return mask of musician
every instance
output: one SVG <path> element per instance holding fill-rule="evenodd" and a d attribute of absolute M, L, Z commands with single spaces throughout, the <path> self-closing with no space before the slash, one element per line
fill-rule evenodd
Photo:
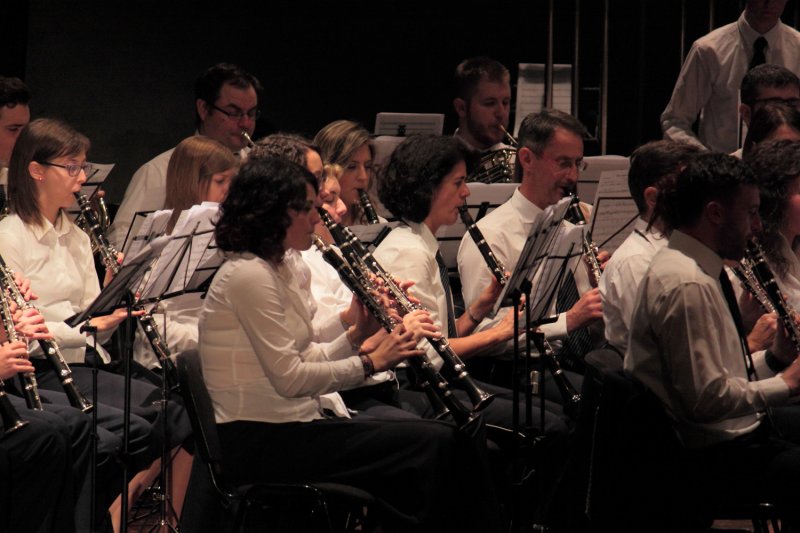
<path fill-rule="evenodd" d="M 558 110 L 545 110 L 527 115 L 520 128 L 518 141 L 519 145 L 515 171 L 522 181 L 509 200 L 476 223 L 495 255 L 510 272 L 514 269 L 536 216 L 549 206 L 553 205 L 575 189 L 579 172 L 586 166 L 583 157 L 583 137 L 587 134 L 584 126 L 572 116 Z M 598 289 L 591 287 L 586 268 L 572 265 L 578 300 L 572 304 L 566 296 L 558 297 L 557 308 L 567 310 L 558 314 L 555 322 L 542 325 L 541 329 L 554 348 L 559 349 L 561 344 L 562 365 L 569 364 L 571 369 L 581 371 L 583 357 L 596 341 L 589 336 L 585 328 L 602 319 L 602 305 Z M 465 234 L 458 251 L 458 264 L 465 306 L 469 307 L 477 299 L 492 276 L 469 234 Z M 478 330 L 493 326 L 500 317 L 479 326 Z"/>
<path fill-rule="evenodd" d="M 737 307 L 722 264 L 726 260 L 737 261 L 743 256 L 748 239 L 761 230 L 757 180 L 744 163 L 725 154 L 698 154 L 688 162 L 670 193 L 658 199 L 669 241 L 654 257 L 641 284 L 631 323 L 631 334 L 623 366 L 660 399 L 685 449 L 686 472 L 675 472 L 676 488 L 694 505 L 703 506 L 722 498 L 729 504 L 741 497 L 784 504 L 788 515 L 796 519 L 796 501 L 799 494 L 800 448 L 774 437 L 764 415 L 767 407 L 784 404 L 800 392 L 800 364 L 781 327 L 770 350 L 752 353 L 755 374 L 749 377 L 747 359 L 737 322 Z M 681 514 L 690 515 L 693 509 L 688 506 Z"/>
<path fill-rule="evenodd" d="M 313 144 L 319 148 L 319 152 L 324 162 L 339 165 L 344 169 L 340 178 L 341 192 L 341 198 L 347 208 L 347 212 L 343 218 L 343 222 L 346 226 L 370 223 L 361 204 L 358 189 L 369 192 L 374 175 L 373 161 L 375 156 L 375 150 L 370 138 L 369 132 L 357 123 L 345 120 L 337 120 L 323 127 L 314 138 Z"/>
<path fill-rule="evenodd" d="M 485 509 L 480 497 L 461 498 L 465 465 L 458 465 L 453 428 L 445 423 L 417 420 L 385 420 L 360 416 L 349 418 L 323 416 L 317 396 L 361 383 L 374 372 L 384 370 L 410 356 L 420 354 L 413 334 L 399 325 L 374 352 L 359 356 L 359 344 L 376 330 L 377 324 L 361 315 L 356 325 L 327 345 L 314 342 L 308 302 L 294 274 L 282 258 L 288 249 L 308 249 L 317 219 L 317 181 L 305 168 L 280 158 L 248 161 L 241 169 L 221 207 L 221 216 L 216 228 L 216 243 L 229 257 L 214 277 L 200 315 L 200 354 L 206 381 L 214 406 L 226 473 L 236 483 L 298 481 L 308 480 L 341 482 L 368 490 L 397 509 L 420 520 L 420 531 L 457 530 L 496 531 L 496 515 Z M 486 479 L 479 477 L 470 481 L 480 492 Z M 402 530 L 403 525 L 388 523 L 383 527 Z"/>
<path fill-rule="evenodd" d="M 793 140 L 800 140 L 800 109 L 781 102 L 765 103 L 754 114 L 744 142 L 742 157 L 746 159 L 756 144 L 763 141 L 784 139 Z"/>
<path fill-rule="evenodd" d="M 258 102 L 262 87 L 258 79 L 240 67 L 229 63 L 219 63 L 206 70 L 195 82 L 195 103 L 197 134 L 209 137 L 221 143 L 234 153 L 244 157 L 247 151 L 243 130 L 252 136 L 259 113 Z M 142 166 L 132 177 L 108 235 L 109 241 L 119 249 L 121 246 L 136 212 L 161 209 L 166 195 L 166 175 L 168 163 L 174 148 L 159 155 Z"/>
<path fill-rule="evenodd" d="M 742 80 L 740 96 L 741 102 L 739 109 L 742 123 L 747 127 L 749 136 L 749 130 L 754 115 L 764 106 L 771 103 L 782 103 L 800 109 L 800 79 L 789 69 L 777 65 L 763 64 L 750 69 Z M 743 153 L 743 147 L 732 154 L 737 157 L 741 157 Z M 746 138 L 743 146 L 747 146 Z"/>
<path fill-rule="evenodd" d="M 73 491 L 77 482 L 73 477 L 71 443 L 65 436 L 59 423 L 53 424 L 54 415 L 39 413 L 24 409 L 24 403 L 20 401 L 12 404 L 21 420 L 27 421 L 27 425 L 2 435 L 0 439 L 0 477 L 4 486 L 3 494 L 5 498 L 0 503 L 0 531 L 71 532 L 76 530 L 73 509 L 75 502 Z M 0 380 L 9 381 L 20 372 L 33 372 L 33 367 L 26 358 L 24 342 L 20 345 L 8 344 L 0 347 Z M 1 429 L 9 432 L 10 425 Z M 36 502 L 36 509 L 32 509 L 32 502 Z"/>
<path fill-rule="evenodd" d="M 466 58 L 456 67 L 454 80 L 455 94 L 453 105 L 458 118 L 458 128 L 455 133 L 456 137 L 472 150 L 481 153 L 489 152 L 513 147 L 504 143 L 508 126 L 511 101 L 510 75 L 508 69 L 497 61 L 485 56 Z"/>
<path fill-rule="evenodd" d="M 741 81 L 749 69 L 755 66 L 759 46 L 762 55 L 761 62 L 785 67 L 796 72 L 800 61 L 800 32 L 779 21 L 787 0 L 746 0 L 744 11 L 736 22 L 718 28 L 694 42 L 684 62 L 670 100 L 661 117 L 661 124 L 665 139 L 686 141 L 712 150 L 730 153 L 739 148 L 739 120 L 738 97 Z M 697 136 L 691 129 L 699 114 L 699 130 Z"/>
<path fill-rule="evenodd" d="M 31 94 L 27 86 L 18 78 L 0 76 L 0 183 L 5 187 L 7 183 L 7 168 L 15 142 L 21 130 L 30 120 L 29 102 L 31 98 Z"/>
<path fill-rule="evenodd" d="M 414 282 L 413 292 L 447 338 L 454 352 L 464 360 L 481 351 L 502 346 L 514 335 L 513 313 L 509 313 L 494 327 L 475 332 L 476 327 L 492 308 L 500 292 L 500 285 L 494 277 L 488 280 L 483 290 L 469 304 L 462 315 L 456 319 L 446 268 L 440 267 L 438 243 L 434 234 L 443 226 L 454 223 L 458 218 L 458 208 L 471 193 L 465 181 L 470 151 L 454 138 L 422 135 L 407 138 L 395 149 L 386 168 L 379 176 L 379 195 L 382 202 L 403 224 L 390 232 L 373 253 L 380 264 L 395 276 Z M 511 396 L 509 389 L 479 383 L 480 388 L 496 393 L 497 397 L 483 412 L 488 423 L 507 428 L 511 427 L 512 402 L 508 401 Z M 548 403 L 543 433 L 563 435 L 566 429 L 564 421 L 560 419 L 561 407 Z M 442 358 L 430 347 L 427 353 L 438 369 L 443 366 Z M 442 374 L 458 387 L 458 382 L 447 367 Z"/>
<path fill-rule="evenodd" d="M 307 296 L 316 341 L 325 342 L 337 338 L 342 332 L 356 323 L 355 313 L 360 309 L 354 302 L 353 294 L 340 278 L 338 272 L 326 262 L 315 245 L 297 254 L 297 250 L 287 250 L 283 259 L 294 273 L 300 288 Z M 339 222 L 347 209 L 339 196 L 341 188 L 334 172 L 343 170 L 337 165 L 323 165 L 317 147 L 305 138 L 294 134 L 276 133 L 259 140 L 249 155 L 247 160 L 264 159 L 270 157 L 279 157 L 303 166 L 317 178 L 319 186 L 319 202 Z M 381 417 L 404 418 L 417 416 L 400 408 L 401 403 L 394 385 L 394 374 L 390 372 L 377 372 L 363 385 L 327 395 L 324 399 L 342 407 Z M 332 240 L 326 227 L 321 221 L 316 224 L 314 232 L 330 245 Z M 402 392 L 404 403 L 412 405 L 425 405 L 426 400 L 418 398 L 413 394 Z M 379 331 L 363 345 L 374 346 L 382 340 L 385 332 Z M 422 313 L 418 313 L 424 325 L 430 324 L 429 318 Z M 431 333 L 439 333 L 431 329 Z"/>
<path fill-rule="evenodd" d="M 636 300 L 637 289 L 654 255 L 667 244 L 667 239 L 663 234 L 663 221 L 653 216 L 656 200 L 660 192 L 671 186 L 674 179 L 692 157 L 700 152 L 700 148 L 688 143 L 662 140 L 650 142 L 636 149 L 631 155 L 628 176 L 628 185 L 631 196 L 639 210 L 639 217 L 635 220 L 634 230 L 618 248 L 606 264 L 598 286 L 602 301 L 605 338 L 611 346 L 623 356 L 627 348 L 630 320 Z"/>
<path fill-rule="evenodd" d="M 177 145 L 170 158 L 166 175 L 166 196 L 162 208 L 174 210 L 166 232 L 171 233 L 182 211 L 204 203 L 217 204 L 223 200 L 241 161 L 222 144 L 208 137 L 192 135 Z M 199 293 L 191 293 L 164 300 L 159 304 L 159 311 L 153 314 L 159 331 L 166 332 L 164 339 L 173 355 L 197 347 L 197 314 L 202 304 Z M 147 368 L 159 370 L 161 366 L 144 333 L 137 328 L 134 350 L 134 359 Z"/>
<path fill-rule="evenodd" d="M 74 382 L 88 398 L 92 390 L 92 372 L 88 365 L 97 357 L 101 368 L 110 359 L 102 344 L 125 317 L 128 311 L 120 308 L 111 314 L 92 318 L 89 323 L 98 329 L 97 350 L 88 349 L 87 344 L 94 341 L 93 336 L 80 332 L 80 327 L 71 328 L 62 321 L 91 303 L 100 291 L 88 236 L 67 219 L 64 210 L 74 203 L 74 194 L 86 179 L 85 169 L 89 140 L 65 124 L 51 119 L 40 119 L 27 124 L 14 147 L 9 174 L 9 204 L 12 214 L 0 221 L 0 248 L 9 267 L 28 276 L 39 297 L 38 303 L 49 331 L 60 347 L 66 361 L 71 364 Z M 150 465 L 151 470 L 137 479 L 144 480 L 158 471 L 158 463 L 151 463 L 157 457 L 162 430 L 162 412 L 151 403 L 161 397 L 158 387 L 134 379 L 131 385 L 132 408 L 130 444 L 136 470 Z M 102 407 L 98 411 L 101 425 L 114 432 L 122 431 L 123 377 L 101 369 L 98 376 L 98 397 Z M 166 414 L 169 427 L 169 441 L 175 447 L 189 437 L 191 430 L 183 408 L 171 401 Z M 47 361 L 40 359 L 41 349 L 37 346 L 32 352 L 40 388 L 61 391 L 61 385 Z M 144 487 L 137 482 L 130 494 L 133 501 Z"/>

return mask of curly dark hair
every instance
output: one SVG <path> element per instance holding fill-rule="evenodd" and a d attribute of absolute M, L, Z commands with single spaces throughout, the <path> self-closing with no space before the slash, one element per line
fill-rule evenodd
<path fill-rule="evenodd" d="M 699 220 L 706 205 L 713 200 L 723 203 L 731 202 L 741 186 L 748 185 L 759 185 L 749 166 L 741 160 L 726 154 L 712 153 L 699 153 L 690 159 L 675 181 L 674 186 L 659 191 L 653 216 L 664 221 L 666 233 L 691 226 Z"/>
<path fill-rule="evenodd" d="M 760 182 L 760 213 L 762 224 L 762 230 L 758 236 L 759 242 L 770 264 L 778 276 L 783 277 L 786 273 L 789 264 L 780 251 L 781 229 L 786 221 L 790 185 L 800 174 L 800 141 L 778 140 L 762 142 L 756 145 L 750 154 L 747 161 Z M 789 244 L 794 248 L 795 242 Z"/>
<path fill-rule="evenodd" d="M 316 192 L 317 188 L 316 179 L 306 168 L 282 158 L 266 158 L 247 161 L 241 168 L 229 191 L 228 195 L 220 207 L 220 217 L 216 225 L 215 234 L 217 246 L 225 252 L 250 252 L 268 261 L 279 262 L 284 254 L 283 242 L 291 222 L 288 209 L 302 209 L 306 207 L 307 196 L 306 185 L 310 185 Z"/>
<path fill-rule="evenodd" d="M 381 202 L 395 217 L 417 223 L 421 222 L 428 216 L 434 193 L 446 175 L 461 161 L 466 162 L 468 174 L 472 165 L 473 156 L 465 145 L 453 137 L 446 137 L 431 135 L 415 135 L 409 137 L 397 146 L 384 170 L 380 175 L 378 181 L 378 193 Z"/>
<path fill-rule="evenodd" d="M 249 159 L 273 157 L 281 157 L 287 159 L 303 166 L 307 166 L 307 153 L 310 150 L 320 153 L 320 149 L 309 140 L 299 135 L 290 133 L 278 132 L 258 140 L 248 155 Z"/>

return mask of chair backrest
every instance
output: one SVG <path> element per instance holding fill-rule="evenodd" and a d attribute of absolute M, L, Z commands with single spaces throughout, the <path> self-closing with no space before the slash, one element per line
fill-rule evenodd
<path fill-rule="evenodd" d="M 201 365 L 198 351 L 193 349 L 182 352 L 177 359 L 177 370 L 181 393 L 184 399 L 184 405 L 188 413 L 201 459 L 208 465 L 214 485 L 219 489 L 228 492 L 222 488 L 221 448 L 216 428 L 216 422 L 212 402 L 203 378 Z"/>

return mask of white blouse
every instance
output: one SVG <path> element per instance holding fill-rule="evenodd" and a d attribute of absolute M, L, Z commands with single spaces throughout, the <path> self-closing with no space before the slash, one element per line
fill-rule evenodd
<path fill-rule="evenodd" d="M 355 386 L 364 383 L 363 366 L 344 334 L 329 344 L 315 344 L 307 293 L 301 289 L 291 268 L 285 263 L 274 265 L 250 253 L 231 255 L 218 271 L 205 298 L 199 321 L 199 345 L 205 380 L 213 401 L 217 423 L 245 420 L 277 423 L 295 421 L 309 421 L 322 418 L 319 395 Z"/>

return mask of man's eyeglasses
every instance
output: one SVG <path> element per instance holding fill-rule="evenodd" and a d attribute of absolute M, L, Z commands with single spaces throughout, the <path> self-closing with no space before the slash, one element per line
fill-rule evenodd
<path fill-rule="evenodd" d="M 42 165 L 56 167 L 65 169 L 70 177 L 77 177 L 82 169 L 87 176 L 92 174 L 93 168 L 93 164 L 89 163 L 79 164 L 71 164 L 63 165 L 50 162 L 38 161 L 37 162 Z"/>
<path fill-rule="evenodd" d="M 788 106 L 800 109 L 800 98 L 791 98 L 771 97 L 766 98 L 762 98 L 756 99 L 754 101 L 755 104 L 784 104 Z"/>
<path fill-rule="evenodd" d="M 578 172 L 585 171 L 588 166 L 587 162 L 581 158 L 577 159 L 573 159 L 564 157 L 556 158 L 548 158 L 546 158 L 554 162 L 555 162 L 560 171 L 568 171 L 574 166 Z"/>
<path fill-rule="evenodd" d="M 230 119 L 237 122 L 246 117 L 250 120 L 256 121 L 259 118 L 261 113 L 259 109 L 255 108 L 245 112 L 239 109 L 232 111 L 221 108 L 212 103 L 209 103 L 209 106 L 223 114 Z"/>

